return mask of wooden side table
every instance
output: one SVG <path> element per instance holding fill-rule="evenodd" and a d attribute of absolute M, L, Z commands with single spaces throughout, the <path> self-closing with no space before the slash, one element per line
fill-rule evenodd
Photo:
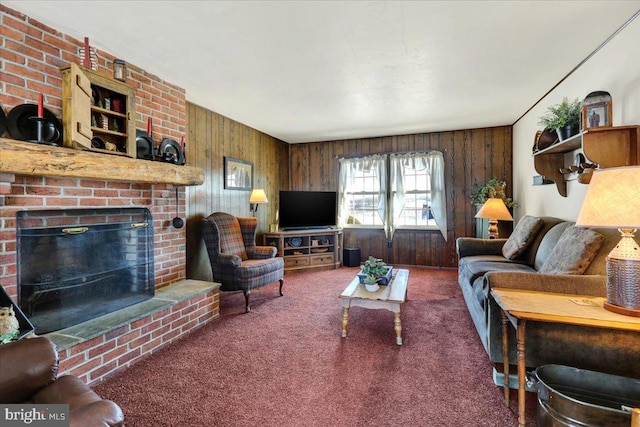
<path fill-rule="evenodd" d="M 519 426 L 525 427 L 525 377 L 526 373 L 525 354 L 525 343 L 526 321 L 532 321 L 556 323 L 632 331 L 640 331 L 640 318 L 621 315 L 605 310 L 603 306 L 605 298 L 580 295 L 561 294 L 501 288 L 497 288 L 490 290 L 492 295 L 502 311 L 503 358 L 504 372 L 504 388 L 505 404 L 509 406 L 509 381 L 508 338 L 507 330 L 509 323 L 516 329 L 517 344 Z"/>

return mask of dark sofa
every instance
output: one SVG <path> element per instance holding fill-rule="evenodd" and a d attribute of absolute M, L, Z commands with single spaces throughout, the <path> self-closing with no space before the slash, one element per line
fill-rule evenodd
<path fill-rule="evenodd" d="M 605 229 L 593 229 L 605 238 L 595 258 L 582 275 L 542 274 L 538 272 L 547 260 L 558 240 L 567 227 L 573 223 L 550 217 L 542 217 L 543 224 L 526 250 L 514 260 L 506 259 L 502 254 L 502 248 L 507 239 L 495 239 L 459 238 L 456 243 L 459 260 L 458 279 L 469 311 L 480 338 L 491 361 L 497 364 L 502 362 L 502 332 L 500 308 L 490 295 L 491 288 L 509 288 L 606 297 L 606 256 L 620 240 L 620 234 L 617 230 Z M 559 364 L 629 377 L 640 378 L 640 333 L 550 323 L 528 322 L 526 333 L 526 362 L 528 367 L 532 368 L 545 364 Z M 509 328 L 509 360 L 516 361 L 516 341 L 514 328 Z"/>
<path fill-rule="evenodd" d="M 93 427 L 124 426 L 124 417 L 120 407 L 111 401 L 102 399 L 77 377 L 69 375 L 57 377 L 58 365 L 58 355 L 54 344 L 45 337 L 37 337 L 11 342 L 0 346 L 0 403 L 7 404 L 69 404 L 69 427 Z"/>

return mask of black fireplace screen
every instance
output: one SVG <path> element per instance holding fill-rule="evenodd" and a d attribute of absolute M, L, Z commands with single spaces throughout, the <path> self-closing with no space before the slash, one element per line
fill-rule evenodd
<path fill-rule="evenodd" d="M 17 213 L 18 302 L 21 309 L 33 324 L 37 334 L 59 330 L 151 298 L 154 293 L 153 221 L 150 212 L 144 208 L 110 208 L 33 211 L 21 211 Z"/>

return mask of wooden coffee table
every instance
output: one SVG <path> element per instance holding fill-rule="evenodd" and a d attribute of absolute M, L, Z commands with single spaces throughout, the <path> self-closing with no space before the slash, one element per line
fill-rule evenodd
<path fill-rule="evenodd" d="M 349 308 L 357 306 L 370 309 L 385 309 L 391 311 L 395 314 L 394 319 L 394 325 L 396 333 L 396 344 L 402 345 L 400 309 L 402 303 L 406 302 L 409 271 L 402 269 L 394 270 L 392 279 L 389 285 L 385 286 L 381 286 L 379 290 L 375 292 L 367 292 L 364 285 L 359 283 L 359 278 L 356 276 L 339 297 L 342 299 L 342 337 L 347 337 L 347 328 L 349 317 Z"/>

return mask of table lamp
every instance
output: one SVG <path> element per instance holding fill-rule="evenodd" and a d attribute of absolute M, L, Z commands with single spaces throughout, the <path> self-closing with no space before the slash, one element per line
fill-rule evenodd
<path fill-rule="evenodd" d="M 263 189 L 253 189 L 249 199 L 250 205 L 250 210 L 254 216 L 258 209 L 259 204 L 268 203 L 268 200 L 265 193 Z"/>
<path fill-rule="evenodd" d="M 488 235 L 489 239 L 495 239 L 499 238 L 499 234 L 497 225 L 499 220 L 508 221 L 513 221 L 513 217 L 508 210 L 503 200 L 499 198 L 489 198 L 483 205 L 474 218 L 488 219 L 489 221 Z"/>
<path fill-rule="evenodd" d="M 631 316 L 640 317 L 640 248 L 634 238 L 634 233 L 640 226 L 640 166 L 601 169 L 594 172 L 576 222 L 576 226 L 584 227 L 615 228 L 620 231 L 622 238 L 615 248 L 610 252 L 606 259 L 607 283 L 607 300 L 604 304 L 604 308 L 610 311 Z"/>

